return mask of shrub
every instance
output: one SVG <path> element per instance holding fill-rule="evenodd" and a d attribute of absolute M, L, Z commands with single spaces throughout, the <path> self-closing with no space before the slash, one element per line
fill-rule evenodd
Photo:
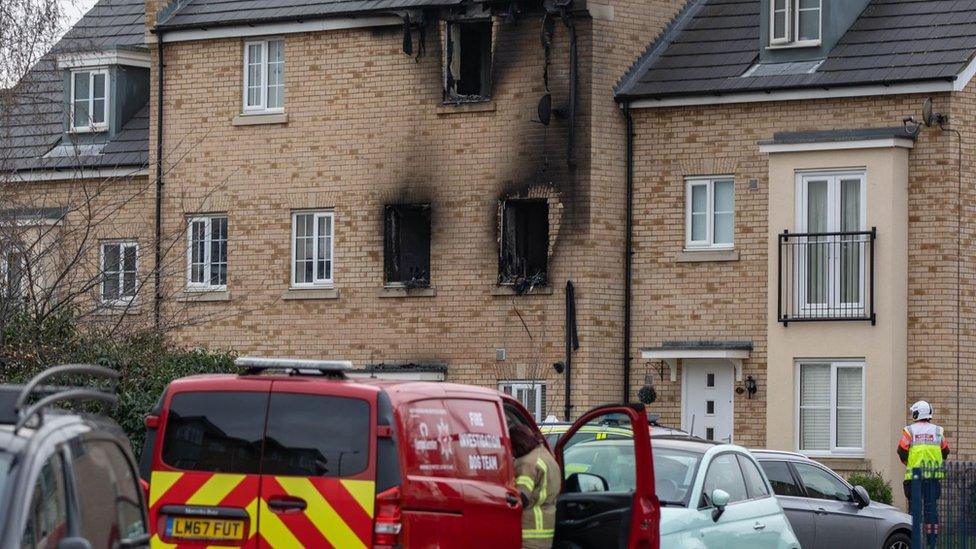
<path fill-rule="evenodd" d="M 118 405 L 107 414 L 116 420 L 126 433 L 137 457 L 144 441 L 144 420 L 169 382 L 176 378 L 197 374 L 235 371 L 233 352 L 219 350 L 187 349 L 173 345 L 166 337 L 151 331 L 136 331 L 125 334 L 111 334 L 90 330 L 80 331 L 69 318 L 57 317 L 48 319 L 42 323 L 20 322 L 16 319 L 8 319 L 0 336 L 0 378 L 3 383 L 22 383 L 46 367 L 68 363 L 91 363 L 115 369 L 122 374 L 117 386 Z M 83 407 L 87 410 L 97 410 L 97 405 Z"/>
<path fill-rule="evenodd" d="M 890 482 L 879 472 L 862 473 L 858 472 L 850 475 L 847 479 L 848 483 L 854 486 L 860 485 L 865 488 L 873 501 L 888 504 L 892 504 L 892 487 Z"/>

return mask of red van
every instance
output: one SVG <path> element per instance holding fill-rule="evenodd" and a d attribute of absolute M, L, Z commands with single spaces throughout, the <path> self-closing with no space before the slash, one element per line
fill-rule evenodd
<path fill-rule="evenodd" d="M 516 488 L 507 425 L 517 421 L 538 429 L 527 410 L 513 398 L 493 390 L 458 384 L 345 379 L 345 362 L 239 358 L 243 374 L 195 376 L 172 381 L 146 421 L 147 435 L 141 466 L 142 478 L 149 483 L 149 512 L 153 547 L 180 546 L 390 548 L 520 548 L 521 501 Z M 654 494 L 649 435 L 638 428 L 635 443 L 634 474 L 641 480 L 635 493 L 620 494 L 600 493 L 608 485 L 575 475 L 565 483 L 574 490 L 559 497 L 557 545 L 589 547 L 606 545 L 658 549 L 659 508 Z M 585 414 L 569 433 L 606 415 L 626 416 L 639 423 L 643 410 L 638 407 L 604 407 Z"/>

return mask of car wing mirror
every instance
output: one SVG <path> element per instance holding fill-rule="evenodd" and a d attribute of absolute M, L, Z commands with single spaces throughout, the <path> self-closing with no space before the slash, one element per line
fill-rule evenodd
<path fill-rule="evenodd" d="M 93 549 L 90 543 L 87 539 L 77 536 L 72 537 L 65 537 L 60 540 L 57 545 L 57 549 Z"/>
<path fill-rule="evenodd" d="M 864 508 L 869 506 L 871 502 L 870 496 L 866 489 L 862 486 L 858 485 L 853 488 L 853 496 L 855 502 L 859 508 Z"/>
<path fill-rule="evenodd" d="M 712 512 L 712 518 L 714 522 L 717 522 L 724 512 L 724 511 L 730 500 L 730 495 L 722 489 L 716 489 L 712 491 L 709 500 L 714 508 Z"/>
<path fill-rule="evenodd" d="M 567 478 L 565 485 L 567 493 L 582 493 L 605 492 L 609 491 L 608 481 L 601 476 L 589 473 L 574 473 Z"/>

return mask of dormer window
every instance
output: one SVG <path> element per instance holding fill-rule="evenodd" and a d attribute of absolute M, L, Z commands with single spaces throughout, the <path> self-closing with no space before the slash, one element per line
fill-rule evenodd
<path fill-rule="evenodd" d="M 108 130 L 109 101 L 108 96 L 108 69 L 103 69 L 79 70 L 71 72 L 71 130 L 75 132 L 98 132 Z"/>
<path fill-rule="evenodd" d="M 770 46 L 815 46 L 820 44 L 821 38 L 821 26 L 822 0 L 770 0 Z"/>

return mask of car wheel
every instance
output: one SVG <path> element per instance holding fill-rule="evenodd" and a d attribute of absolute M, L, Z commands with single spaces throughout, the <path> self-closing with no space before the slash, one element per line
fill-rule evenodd
<path fill-rule="evenodd" d="M 895 533 L 886 540 L 883 549 L 911 549 L 911 540 L 909 536 L 903 533 Z"/>

